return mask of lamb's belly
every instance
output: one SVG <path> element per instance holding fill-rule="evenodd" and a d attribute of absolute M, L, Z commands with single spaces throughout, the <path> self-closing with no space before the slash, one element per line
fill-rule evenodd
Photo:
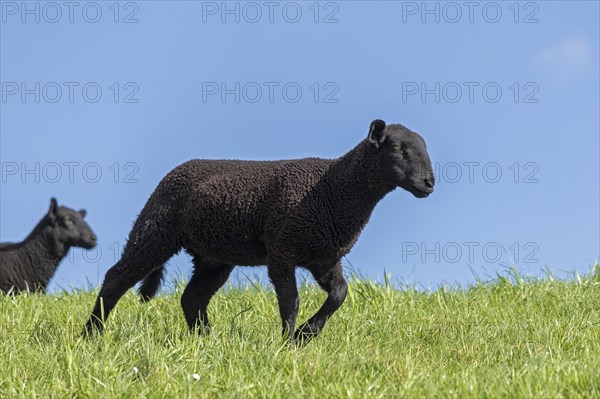
<path fill-rule="evenodd" d="M 243 266 L 256 266 L 266 264 L 266 251 L 263 245 L 260 243 L 244 241 L 226 241 L 207 248 L 206 255 L 208 257 L 225 263 Z"/>
<path fill-rule="evenodd" d="M 192 240 L 190 247 L 191 252 L 199 255 L 203 258 L 211 261 L 243 266 L 251 266 L 264 265 L 266 262 L 266 250 L 263 242 L 257 237 L 240 229 L 228 231 L 220 231 L 219 234 L 200 234 Z"/>

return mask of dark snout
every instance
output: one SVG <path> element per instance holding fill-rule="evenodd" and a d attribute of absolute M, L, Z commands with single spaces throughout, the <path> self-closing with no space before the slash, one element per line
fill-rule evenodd
<path fill-rule="evenodd" d="M 78 246 L 80 246 L 86 249 L 93 249 L 97 244 L 97 239 L 96 235 L 92 233 L 92 234 L 89 235 L 82 239 Z"/>
<path fill-rule="evenodd" d="M 435 180 L 433 176 L 429 177 L 421 180 L 413 183 L 413 184 L 409 190 L 415 197 L 420 198 L 424 198 L 430 195 L 434 190 Z"/>
<path fill-rule="evenodd" d="M 423 180 L 424 190 L 430 194 L 434 191 L 435 180 L 433 176 L 429 177 L 431 178 L 427 178 Z"/>

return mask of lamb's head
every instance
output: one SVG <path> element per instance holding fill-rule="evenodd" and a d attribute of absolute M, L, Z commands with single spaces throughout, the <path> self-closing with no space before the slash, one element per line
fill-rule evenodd
<path fill-rule="evenodd" d="M 58 206 L 55 198 L 51 198 L 50 208 L 46 217 L 47 223 L 56 239 L 64 244 L 68 247 L 74 246 L 89 249 L 96 247 L 96 236 L 89 226 L 84 220 L 86 213 L 83 209 L 78 211 L 62 206 Z"/>
<path fill-rule="evenodd" d="M 433 192 L 435 183 L 431 161 L 426 147 L 426 143 L 420 135 L 399 124 L 386 125 L 383 120 L 374 120 L 371 124 L 368 137 L 368 141 L 376 150 L 379 154 L 380 163 L 386 183 L 394 186 L 403 188 L 419 198 L 426 197 Z"/>

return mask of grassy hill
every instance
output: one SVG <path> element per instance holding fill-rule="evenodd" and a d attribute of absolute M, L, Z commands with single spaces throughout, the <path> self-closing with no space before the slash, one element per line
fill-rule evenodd
<path fill-rule="evenodd" d="M 147 304 L 140 304 L 132 291 L 125 296 L 111 316 L 104 336 L 86 339 L 79 336 L 97 293 L 79 292 L 45 296 L 39 295 L 0 296 L 0 397 L 160 397 L 356 397 L 600 397 L 600 269 L 596 263 L 593 273 L 564 282 L 552 278 L 526 279 L 514 275 L 461 290 L 441 289 L 429 293 L 411 289 L 400 290 L 366 281 L 352 281 L 345 304 L 332 318 L 321 335 L 301 349 L 282 342 L 275 294 L 266 288 L 229 288 L 217 294 L 209 310 L 213 327 L 211 335 L 199 338 L 188 334 L 179 303 L 182 287 Z M 301 288 L 301 322 L 318 308 L 326 296 L 316 286 L 306 285 Z"/>

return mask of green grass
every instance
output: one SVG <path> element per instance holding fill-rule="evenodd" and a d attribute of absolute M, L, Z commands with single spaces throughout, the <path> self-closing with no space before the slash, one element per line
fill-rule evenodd
<path fill-rule="evenodd" d="M 302 349 L 282 342 L 275 293 L 266 289 L 230 287 L 216 295 L 209 310 L 213 328 L 210 336 L 198 338 L 187 333 L 179 302 L 181 289 L 142 305 L 131 291 L 121 300 L 107 324 L 105 336 L 84 340 L 79 334 L 93 304 L 95 293 L 80 292 L 43 296 L 35 294 L 12 297 L 0 296 L 0 397 L 58 397 L 208 397 L 336 397 L 600 397 L 600 272 L 597 263 L 592 273 L 563 282 L 552 278 L 527 279 L 513 275 L 464 289 L 440 289 L 430 293 L 411 289 L 395 290 L 388 286 L 362 281 L 351 282 L 347 301 L 329 322 L 322 334 Z M 316 286 L 306 285 L 301 289 L 301 322 L 319 307 L 326 296 Z"/>

